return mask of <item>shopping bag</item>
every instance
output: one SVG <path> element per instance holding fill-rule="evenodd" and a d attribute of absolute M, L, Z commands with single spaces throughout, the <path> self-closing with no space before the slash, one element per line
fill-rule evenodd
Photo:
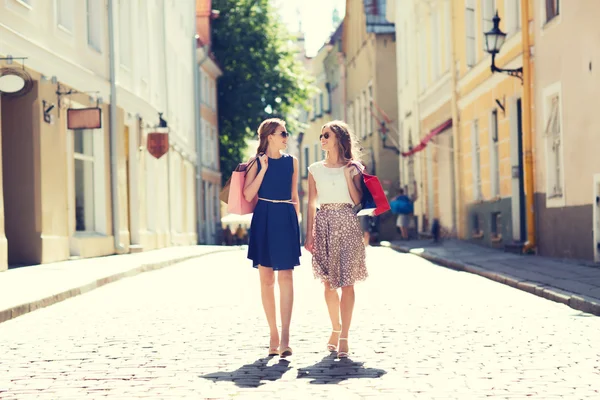
<path fill-rule="evenodd" d="M 243 193 L 246 175 L 252 166 L 256 161 L 258 156 L 248 163 L 240 163 L 233 172 L 230 178 L 221 191 L 220 195 L 220 199 L 228 205 L 227 209 L 229 213 L 234 214 L 243 215 L 252 213 L 256 204 L 258 199 L 257 196 L 249 203 L 245 198 Z"/>
<path fill-rule="evenodd" d="M 377 216 L 382 214 L 390 209 L 390 205 L 388 201 L 382 186 L 379 180 L 376 176 L 367 174 L 357 166 L 356 167 L 360 172 L 362 176 L 361 183 L 362 195 L 361 202 L 357 215 L 362 216 L 364 215 Z"/>

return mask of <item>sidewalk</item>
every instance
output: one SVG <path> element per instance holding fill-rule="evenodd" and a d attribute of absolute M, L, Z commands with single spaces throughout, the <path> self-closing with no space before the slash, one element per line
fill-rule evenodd
<path fill-rule="evenodd" d="M 398 251 L 414 254 L 446 267 L 461 271 L 477 274 L 487 278 L 548 299 L 565 304 L 575 309 L 600 316 L 600 265 L 594 265 L 590 263 L 555 259 L 546 257 L 517 255 L 479 246 L 458 240 L 448 240 L 436 245 L 430 240 L 418 240 L 416 241 L 395 241 L 388 245 Z"/>
<path fill-rule="evenodd" d="M 162 268 L 193 258 L 200 257 L 208 254 L 239 249 L 237 246 L 228 247 L 220 246 L 186 246 L 184 247 L 172 247 L 133 254 L 116 255 L 94 258 L 65 261 L 47 264 L 17 268 L 0 273 L 0 323 L 32 311 L 36 310 L 92 290 L 112 282 L 144 272 Z"/>

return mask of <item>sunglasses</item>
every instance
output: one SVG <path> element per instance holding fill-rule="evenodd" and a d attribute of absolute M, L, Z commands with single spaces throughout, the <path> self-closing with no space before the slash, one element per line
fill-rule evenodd
<path fill-rule="evenodd" d="M 284 132 L 273 133 L 275 134 L 279 134 L 282 138 L 286 138 L 290 136 L 291 136 L 291 132 L 283 131 Z"/>
<path fill-rule="evenodd" d="M 330 136 L 329 133 L 324 133 L 326 134 L 322 134 L 319 136 L 319 140 L 324 139 L 322 138 L 329 139 Z"/>

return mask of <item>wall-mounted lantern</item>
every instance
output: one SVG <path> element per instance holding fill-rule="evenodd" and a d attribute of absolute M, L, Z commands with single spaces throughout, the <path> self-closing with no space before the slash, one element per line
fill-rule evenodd
<path fill-rule="evenodd" d="M 497 11 L 493 19 L 493 29 L 484 33 L 484 37 L 486 52 L 492 55 L 492 62 L 491 69 L 492 73 L 497 72 L 501 72 L 520 79 L 523 83 L 523 68 L 521 67 L 514 69 L 504 69 L 498 68 L 495 64 L 495 57 L 500 51 L 505 41 L 507 35 L 499 29 L 499 25 L 500 19 Z"/>
<path fill-rule="evenodd" d="M 150 154 L 157 159 L 159 159 L 168 152 L 169 148 L 169 141 L 168 137 L 169 131 L 167 121 L 162 118 L 162 113 L 159 113 L 159 124 L 153 132 L 148 133 L 147 138 L 147 142 L 146 146 Z"/>
<path fill-rule="evenodd" d="M 0 95 L 3 97 L 18 97 L 27 94 L 33 87 L 33 80 L 29 73 L 25 70 L 24 61 L 22 67 L 14 67 L 8 66 L 0 68 Z M 10 55 L 4 58 L 0 58 L 0 61 L 5 61 L 8 65 L 12 64 L 14 59 L 25 60 L 25 57 L 12 57 Z"/>

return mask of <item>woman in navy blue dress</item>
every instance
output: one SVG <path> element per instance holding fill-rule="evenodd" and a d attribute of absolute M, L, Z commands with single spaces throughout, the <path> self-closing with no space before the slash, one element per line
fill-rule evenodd
<path fill-rule="evenodd" d="M 245 198 L 250 201 L 258 195 L 258 201 L 254 210 L 251 224 L 248 253 L 248 258 L 252 260 L 254 267 L 258 269 L 260 277 L 262 301 L 270 330 L 269 356 L 278 355 L 285 357 L 292 355 L 292 350 L 289 346 L 289 334 L 293 302 L 293 269 L 300 264 L 300 243 L 298 219 L 299 207 L 297 183 L 298 175 L 298 159 L 282 152 L 287 146 L 288 134 L 283 120 L 273 118 L 263 121 L 257 130 L 260 141 L 257 151 L 258 162 L 253 163 L 246 176 L 244 191 Z M 280 291 L 281 337 L 278 332 L 274 291 L 275 279 L 275 270 Z"/>

